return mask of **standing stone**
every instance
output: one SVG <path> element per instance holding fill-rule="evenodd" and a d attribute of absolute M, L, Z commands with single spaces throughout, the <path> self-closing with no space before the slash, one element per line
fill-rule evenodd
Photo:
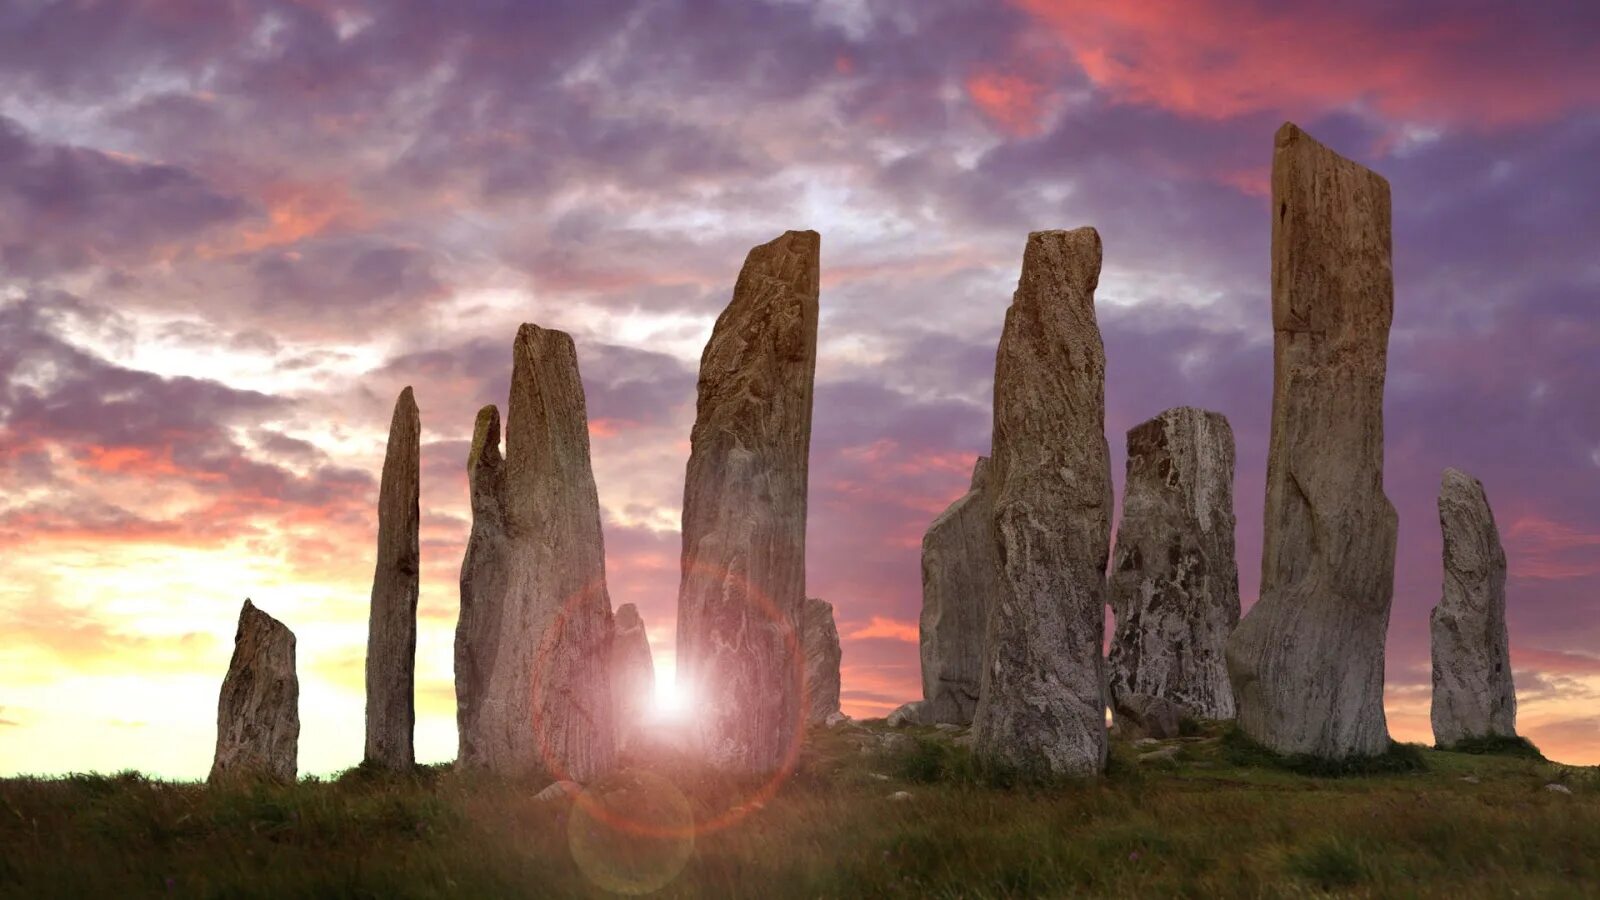
<path fill-rule="evenodd" d="M 700 362 L 697 412 L 685 482 L 682 562 L 677 643 L 681 676 L 699 710 L 695 723 L 702 752 L 714 763 L 732 771 L 769 772 L 782 767 L 797 751 L 804 711 L 798 628 L 805 594 L 805 542 L 809 449 L 817 336 L 820 236 L 813 231 L 790 232 L 749 252 L 729 304 L 718 319 Z"/>
<path fill-rule="evenodd" d="M 1507 563 L 1493 515 L 1481 482 L 1452 467 L 1444 471 L 1438 503 L 1443 539 L 1444 580 L 1442 601 L 1431 612 L 1433 695 L 1431 717 L 1436 744 L 1447 747 L 1468 738 L 1495 736 L 1515 737 L 1516 702 L 1505 617 Z"/>
<path fill-rule="evenodd" d="M 818 598 L 807 598 L 803 604 L 801 635 L 805 661 L 804 673 L 805 681 L 804 690 L 807 724 L 832 724 L 840 720 L 840 667 L 842 656 L 839 637 L 831 604 Z"/>
<path fill-rule="evenodd" d="M 923 538 L 921 560 L 923 597 L 919 641 L 923 693 L 931 723 L 970 724 L 978 701 L 986 620 L 996 585 L 995 543 L 992 530 L 992 511 L 988 491 L 988 457 L 979 457 L 974 466 L 970 488 L 931 523 Z"/>
<path fill-rule="evenodd" d="M 590 463 L 586 409 L 574 345 L 568 334 L 524 324 L 516 337 L 504 460 L 499 453 L 499 418 L 492 406 L 479 411 L 468 467 L 474 520 L 461 576 L 461 612 L 455 639 L 460 763 L 507 775 L 525 775 L 541 770 L 552 777 L 586 781 L 610 769 L 614 761 L 613 709 L 609 678 L 611 621 L 597 493 Z"/>
<path fill-rule="evenodd" d="M 298 683 L 295 668 L 295 636 L 286 626 L 257 608 L 247 599 L 243 604 L 236 632 L 234 652 L 219 695 L 217 738 L 213 765 L 207 781 L 214 783 L 236 779 L 268 778 L 292 784 L 297 777 L 297 744 L 300 727 L 298 713 Z"/>
<path fill-rule="evenodd" d="M 1030 233 L 1019 284 L 1007 313 L 997 355 L 994 394 L 993 456 L 989 472 L 998 585 L 988 618 L 980 694 L 973 721 L 974 751 L 992 762 L 1042 775 L 1089 775 L 1103 771 L 1107 754 L 1106 689 L 1102 649 L 1112 501 L 1108 446 L 1104 432 L 1104 352 L 1093 306 L 1101 263 L 1101 240 L 1094 228 Z"/>
<path fill-rule="evenodd" d="M 652 654 L 645 626 L 634 604 L 628 603 L 618 608 L 614 616 L 611 650 L 611 687 L 613 695 L 614 719 L 619 749 L 632 744 L 654 708 L 655 678 Z"/>
<path fill-rule="evenodd" d="M 1145 694 L 1178 704 L 1195 717 L 1231 720 L 1235 709 L 1225 663 L 1226 642 L 1240 615 L 1233 512 L 1234 438 L 1225 416 L 1187 406 L 1169 410 L 1129 431 L 1124 500 L 1108 587 L 1116 627 L 1107 663 L 1114 711 L 1123 696 Z"/>
<path fill-rule="evenodd" d="M 409 771 L 414 764 L 414 669 L 419 576 L 420 415 L 410 386 L 403 389 L 394 407 L 379 493 L 377 557 L 369 613 L 369 634 L 366 662 L 366 763 L 397 771 Z"/>
<path fill-rule="evenodd" d="M 1330 151 L 1290 123 L 1277 132 L 1273 167 L 1272 286 L 1275 368 L 1260 598 L 1231 637 L 1226 655 L 1242 731 L 1271 750 L 1333 759 L 1383 753 L 1390 744 L 1383 707 L 1384 647 L 1393 589 L 1397 515 L 1383 491 L 1383 399 L 1387 344 L 1393 304 L 1389 185 L 1382 177 Z"/>

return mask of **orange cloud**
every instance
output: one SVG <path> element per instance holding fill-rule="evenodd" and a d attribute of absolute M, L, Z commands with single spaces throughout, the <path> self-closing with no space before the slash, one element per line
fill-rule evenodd
<path fill-rule="evenodd" d="M 1519 45 L 1506 22 L 1462 10 L 1418 24 L 1376 21 L 1337 5 L 1273 5 L 1245 0 L 1153 0 L 1137 3 L 1108 3 L 1086 0 L 1011 0 L 1050 32 L 1093 82 L 1122 101 L 1156 106 L 1197 118 L 1221 119 L 1268 110 L 1290 116 L 1363 104 L 1390 118 L 1488 127 L 1537 121 L 1595 101 L 1591 87 L 1600 72 L 1593 56 L 1574 70 L 1572 56 L 1533 59 L 1514 55 L 1507 48 Z M 1023 91 L 1016 101 L 994 101 L 1001 110 L 1025 109 L 1030 95 Z"/>
<path fill-rule="evenodd" d="M 1033 137 L 1042 131 L 1043 101 L 1046 95 L 1046 86 L 1039 80 L 1013 72 L 998 70 L 982 70 L 968 77 L 965 86 L 970 97 L 981 112 L 1010 134 L 1017 137 Z"/>
<path fill-rule="evenodd" d="M 918 623 L 902 621 L 880 616 L 873 616 L 868 624 L 856 628 L 845 635 L 846 639 L 852 640 L 867 639 L 885 639 L 913 643 L 920 642 Z"/>

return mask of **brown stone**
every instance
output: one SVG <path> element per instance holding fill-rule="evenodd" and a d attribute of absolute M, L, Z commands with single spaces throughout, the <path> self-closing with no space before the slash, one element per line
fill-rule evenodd
<path fill-rule="evenodd" d="M 1244 617 L 1229 642 L 1227 659 L 1242 731 L 1271 750 L 1333 759 L 1383 753 L 1390 745 L 1383 706 L 1385 640 L 1393 591 L 1396 515 L 1383 489 L 1383 400 L 1388 336 L 1393 310 L 1389 185 L 1382 177 L 1324 147 L 1290 123 L 1277 133 L 1272 176 L 1272 281 L 1275 366 L 1260 599 Z"/>
<path fill-rule="evenodd" d="M 420 415 L 410 386 L 401 391 L 393 412 L 379 493 L 377 553 L 369 613 L 369 631 L 366 661 L 366 764 L 407 772 L 414 764 L 414 672 L 419 576 Z"/>
<path fill-rule="evenodd" d="M 807 724 L 833 724 L 840 720 L 840 668 L 842 653 L 832 605 L 818 598 L 807 598 L 803 607 L 801 632 L 805 663 L 805 684 L 804 688 Z"/>
<path fill-rule="evenodd" d="M 805 591 L 805 545 L 808 463 L 817 336 L 820 238 L 815 232 L 790 232 L 749 252 L 729 304 L 718 319 L 701 359 L 697 410 L 685 483 L 677 648 L 680 678 L 694 700 L 700 749 L 711 762 L 733 771 L 766 772 L 780 768 L 797 750 L 804 717 L 799 626 Z"/>
<path fill-rule="evenodd" d="M 919 624 L 919 645 L 923 691 L 928 717 L 935 723 L 971 724 L 980 690 L 984 634 L 989 610 L 996 588 L 997 567 L 988 489 L 988 457 L 979 457 L 975 464 L 969 490 L 932 522 L 923 538 L 921 559 L 923 603 Z"/>
<path fill-rule="evenodd" d="M 292 784 L 297 778 L 297 748 L 300 726 L 298 712 L 298 683 L 295 666 L 295 636 L 287 627 L 246 600 L 242 607 L 235 637 L 235 649 L 219 695 L 217 739 L 213 766 L 207 780 L 214 783 L 239 779 L 265 778 Z"/>
<path fill-rule="evenodd" d="M 611 649 L 611 687 L 613 695 L 618 748 L 632 745 L 654 709 L 655 677 L 652 654 L 646 628 L 634 604 L 628 603 L 618 608 L 614 616 Z"/>
<path fill-rule="evenodd" d="M 1102 650 L 1112 501 L 1108 446 L 1104 432 L 1104 351 L 1093 304 L 1101 263 L 1101 241 L 1094 228 L 1030 233 L 1017 289 L 1007 314 L 998 349 L 994 390 L 994 444 L 990 472 L 998 587 L 988 617 L 980 695 L 972 724 L 975 754 L 1000 765 L 1046 775 L 1088 775 L 1103 772 L 1107 753 L 1106 688 Z"/>

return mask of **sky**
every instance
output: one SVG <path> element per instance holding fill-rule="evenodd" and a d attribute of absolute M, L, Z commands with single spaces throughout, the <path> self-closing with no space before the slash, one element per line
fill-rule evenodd
<path fill-rule="evenodd" d="M 411 384 L 422 412 L 422 573 L 417 670 L 419 759 L 454 757 L 452 644 L 469 511 L 464 468 L 476 409 L 506 400 L 515 327 L 527 321 L 573 334 L 586 387 L 613 605 L 638 604 L 664 680 L 672 674 L 680 509 L 699 354 L 748 249 L 792 228 L 822 233 L 821 317 L 810 478 L 808 593 L 833 602 L 843 643 L 844 710 L 871 717 L 918 696 L 919 539 L 933 517 L 964 491 L 975 455 L 988 451 L 994 350 L 1029 230 L 1096 226 L 1106 254 L 1096 305 L 1107 354 L 1107 424 L 1120 503 L 1125 430 L 1169 407 L 1193 404 L 1225 413 L 1238 439 L 1236 502 L 1243 605 L 1257 597 L 1271 378 L 1268 185 L 1273 131 L 1288 119 L 1393 184 L 1396 297 L 1386 397 L 1386 486 L 1401 519 L 1385 705 L 1396 738 L 1430 742 L 1428 620 L 1442 581 L 1436 493 L 1446 465 L 1484 481 L 1509 555 L 1508 616 L 1522 732 L 1559 761 L 1600 764 L 1600 8 L 1587 0 L 1073 2 L 1069 0 L 525 0 L 12 0 L 0 5 L 0 774 L 135 769 L 171 777 L 204 777 L 214 745 L 217 693 L 246 596 L 298 634 L 302 773 L 330 773 L 360 761 L 365 630 L 375 548 L 377 481 L 394 397 Z"/>

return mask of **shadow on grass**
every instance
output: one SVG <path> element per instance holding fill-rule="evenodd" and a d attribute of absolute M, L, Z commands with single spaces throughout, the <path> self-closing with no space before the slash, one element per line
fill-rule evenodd
<path fill-rule="evenodd" d="M 1232 765 L 1259 768 L 1273 768 L 1311 777 L 1343 777 L 1419 773 L 1427 770 L 1421 746 L 1392 742 L 1384 753 L 1370 756 L 1354 756 L 1341 759 L 1329 759 L 1307 754 L 1279 754 L 1254 741 L 1236 726 L 1230 726 L 1222 734 L 1223 757 Z"/>
<path fill-rule="evenodd" d="M 1491 736 L 1468 738 L 1448 746 L 1440 745 L 1435 748 L 1442 751 L 1477 755 L 1489 755 L 1522 758 L 1540 761 L 1547 761 L 1545 757 L 1531 741 L 1519 736 L 1489 735 Z"/>

